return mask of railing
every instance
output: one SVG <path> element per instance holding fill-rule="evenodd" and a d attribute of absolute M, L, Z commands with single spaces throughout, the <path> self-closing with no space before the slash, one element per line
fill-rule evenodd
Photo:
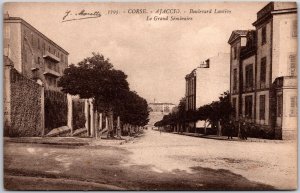
<path fill-rule="evenodd" d="M 60 73 L 57 72 L 51 69 L 47 68 L 45 68 L 45 72 L 42 74 L 47 75 L 49 75 L 57 77 L 60 77 L 61 76 Z"/>
<path fill-rule="evenodd" d="M 46 51 L 44 55 L 43 54 L 43 58 L 52 60 L 52 61 L 57 63 L 60 62 L 60 58 L 56 57 L 55 55 L 50 53 L 51 52 Z"/>

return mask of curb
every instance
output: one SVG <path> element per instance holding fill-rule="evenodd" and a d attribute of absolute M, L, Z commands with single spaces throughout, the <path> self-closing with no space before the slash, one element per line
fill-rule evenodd
<path fill-rule="evenodd" d="M 280 140 L 275 140 L 259 139 L 250 139 L 246 140 L 238 139 L 239 138 L 235 139 L 232 139 L 230 140 L 226 138 L 220 138 L 211 136 L 211 137 L 207 135 L 189 135 L 181 133 L 173 133 L 171 134 L 176 134 L 185 136 L 201 138 L 208 139 L 219 140 L 228 141 L 245 142 L 254 142 L 269 143 L 267 142 L 274 143 L 283 143 L 286 141 Z"/>
<path fill-rule="evenodd" d="M 39 144 L 56 145 L 60 145 L 77 146 L 82 146 L 89 145 L 89 143 L 87 142 L 59 142 L 43 141 L 28 140 L 16 139 L 5 139 L 4 142 L 21 143 Z"/>

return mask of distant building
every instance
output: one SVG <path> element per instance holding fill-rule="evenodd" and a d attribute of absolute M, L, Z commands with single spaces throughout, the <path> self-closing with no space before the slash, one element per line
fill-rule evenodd
<path fill-rule="evenodd" d="M 236 120 L 243 119 L 258 126 L 262 137 L 289 138 L 295 138 L 297 129 L 297 10 L 296 3 L 284 2 L 271 2 L 257 13 L 257 19 L 253 24 L 256 30 L 236 30 L 232 32 L 228 42 L 231 46 L 230 77 L 231 77 L 230 84 L 231 101 L 235 111 L 233 118 Z"/>
<path fill-rule="evenodd" d="M 175 106 L 175 104 L 171 103 L 163 103 L 155 102 L 153 103 L 149 103 L 149 112 L 150 110 L 149 117 L 149 121 L 148 125 L 152 125 L 154 128 L 154 124 L 159 121 L 163 119 L 163 116 L 168 114 L 172 112 Z"/>
<path fill-rule="evenodd" d="M 175 104 L 171 103 L 149 103 L 149 108 L 150 112 L 159 112 L 165 114 L 169 114 L 175 106 Z"/>
<path fill-rule="evenodd" d="M 51 40 L 38 30 L 24 20 L 18 17 L 10 17 L 7 13 L 4 16 L 4 55 L 11 59 L 14 64 L 14 68 L 20 73 L 28 78 L 32 79 L 39 80 L 43 83 L 46 90 L 59 90 L 57 86 L 57 81 L 62 75 L 64 70 L 68 65 L 68 57 L 69 53 L 61 47 Z"/>
<path fill-rule="evenodd" d="M 230 69 L 229 71 L 230 63 L 230 55 L 227 53 L 219 53 L 219 54 L 208 59 L 203 62 L 189 74 L 185 76 L 186 82 L 186 110 L 196 110 L 200 107 L 207 104 L 211 103 L 211 102 L 219 100 L 220 95 L 229 90 L 230 80 Z M 205 121 L 198 121 L 196 122 L 192 122 L 188 124 L 192 128 L 200 128 L 204 127 Z"/>

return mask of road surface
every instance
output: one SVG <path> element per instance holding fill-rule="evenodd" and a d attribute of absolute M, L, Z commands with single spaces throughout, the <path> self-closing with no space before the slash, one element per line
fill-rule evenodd
<path fill-rule="evenodd" d="M 277 142 L 271 141 L 266 143 L 258 142 L 225 141 L 199 138 L 159 132 L 147 129 L 142 136 L 122 145 L 106 145 L 102 143 L 86 146 L 60 146 L 40 144 L 6 142 L 4 152 L 4 184 L 6 189 L 13 190 L 133 190 L 258 190 L 281 189 L 296 189 L 297 171 L 296 143 L 290 142 Z"/>

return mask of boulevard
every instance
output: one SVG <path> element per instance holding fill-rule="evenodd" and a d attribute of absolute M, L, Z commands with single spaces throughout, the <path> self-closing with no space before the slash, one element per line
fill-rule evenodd
<path fill-rule="evenodd" d="M 142 135 L 126 143 L 113 143 L 109 140 L 93 139 L 93 143 L 83 146 L 57 145 L 5 142 L 4 159 L 5 168 L 4 177 L 4 184 L 6 189 L 15 190 L 119 190 L 123 189 L 130 190 L 248 190 L 284 189 L 289 188 L 295 183 L 297 172 L 297 159 L 295 153 L 296 143 L 291 141 L 287 142 L 282 141 L 252 142 L 219 140 L 199 138 L 149 130 L 144 130 Z"/>

